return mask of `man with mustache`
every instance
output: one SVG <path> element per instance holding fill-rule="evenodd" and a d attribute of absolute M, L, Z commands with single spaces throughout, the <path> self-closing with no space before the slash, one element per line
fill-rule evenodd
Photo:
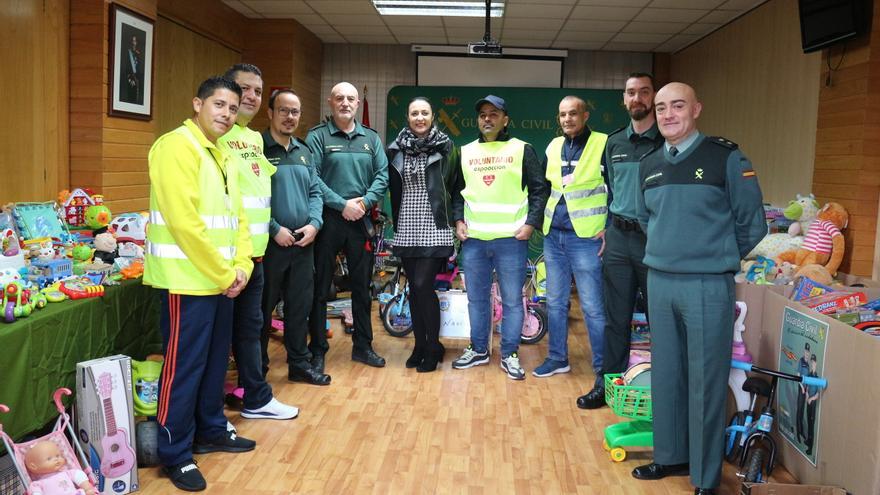
<path fill-rule="evenodd" d="M 231 342 L 233 301 L 245 288 L 252 270 L 252 248 L 247 217 L 243 211 L 237 170 L 216 142 L 234 125 L 241 97 L 241 89 L 233 80 L 213 76 L 202 83 L 192 101 L 194 115 L 178 128 L 160 137 L 149 152 L 150 200 L 150 222 L 146 238 L 144 283 L 158 289 L 161 301 L 160 327 L 163 335 L 164 362 L 160 380 L 157 420 L 161 428 L 157 437 L 158 457 L 166 473 L 177 488 L 188 491 L 205 491 L 206 482 L 192 458 L 193 452 L 243 452 L 255 449 L 255 442 L 238 436 L 227 428 L 228 423 L 223 411 L 223 387 Z"/>
<path fill-rule="evenodd" d="M 269 127 L 263 134 L 266 158 L 278 168 L 272 177 L 271 216 L 269 232 L 272 237 L 265 256 L 266 276 L 266 289 L 263 295 L 264 330 L 263 335 L 263 371 L 268 369 L 268 336 L 272 313 L 280 298 L 284 304 L 284 343 L 287 355 L 289 380 L 318 385 L 330 385 L 330 376 L 312 366 L 307 340 L 309 331 L 308 318 L 314 295 L 314 240 L 322 224 L 322 202 L 320 188 L 312 155 L 305 143 L 293 135 L 302 117 L 300 99 L 292 89 L 279 89 L 270 95 L 268 106 Z M 311 335 L 314 343 L 325 336 L 322 327 L 319 335 Z"/>
<path fill-rule="evenodd" d="M 232 347 L 240 383 L 244 390 L 242 417 L 250 419 L 274 419 L 283 420 L 295 418 L 298 414 L 298 408 L 282 403 L 273 397 L 272 390 L 265 378 L 263 362 L 261 348 L 261 335 L 264 326 L 262 304 L 265 277 L 263 259 L 269 240 L 271 177 L 275 172 L 275 167 L 264 158 L 263 151 L 263 138 L 259 133 L 247 127 L 261 106 L 263 82 L 259 68 L 250 64 L 235 64 L 223 75 L 238 84 L 242 90 L 242 96 L 236 120 L 230 131 L 218 140 L 224 150 L 230 155 L 239 175 L 243 209 L 247 215 L 253 251 L 252 258 L 254 266 L 248 285 L 236 299 L 234 306 Z"/>
<path fill-rule="evenodd" d="M 666 143 L 640 160 L 637 218 L 647 237 L 644 262 L 648 267 L 649 310 L 652 335 L 651 390 L 653 401 L 654 462 L 633 469 L 634 478 L 649 480 L 689 473 L 697 494 L 715 494 L 720 483 L 724 437 L 727 385 L 732 349 L 734 314 L 734 274 L 740 269 L 740 261 L 767 233 L 761 193 L 753 167 L 735 143 L 722 138 L 705 136 L 697 130 L 696 121 L 703 109 L 692 87 L 674 81 L 658 91 L 654 100 L 657 123 Z"/>
<path fill-rule="evenodd" d="M 607 135 L 589 128 L 587 121 L 590 115 L 585 100 L 575 96 L 566 96 L 558 105 L 558 120 L 564 135 L 552 139 L 546 150 L 546 178 L 550 186 L 549 197 L 544 213 L 544 258 L 547 270 L 547 302 L 549 330 L 548 357 L 532 372 L 535 377 L 546 377 L 570 371 L 568 356 L 568 315 L 570 307 L 571 280 L 575 280 L 592 351 L 592 368 L 596 375 L 594 390 L 601 388 L 605 321 L 602 280 L 602 261 L 607 213 L 607 189 L 601 166 Z"/>
<path fill-rule="evenodd" d="M 524 318 L 522 295 L 529 239 L 535 228 L 541 228 L 546 195 L 544 168 L 530 144 L 510 136 L 507 131 L 509 120 L 505 99 L 494 95 L 488 95 L 475 103 L 480 134 L 478 139 L 462 147 L 458 166 L 462 170 L 452 192 L 453 216 L 456 226 L 456 236 L 462 241 L 461 252 L 466 277 L 471 343 L 459 358 L 452 363 L 453 368 L 464 369 L 489 363 L 490 297 L 493 270 L 497 275 L 503 308 L 501 327 L 501 367 L 512 380 L 525 380 L 525 373 L 519 361 L 518 351 Z"/>
<path fill-rule="evenodd" d="M 354 324 L 351 359 L 375 367 L 383 367 L 386 361 L 375 352 L 372 346 L 372 334 L 370 278 L 374 259 L 367 247 L 370 237 L 365 216 L 372 207 L 383 201 L 388 185 L 388 163 L 383 144 L 375 131 L 359 123 L 355 117 L 360 102 L 357 89 L 349 82 L 340 82 L 332 88 L 328 102 L 332 116 L 330 120 L 310 129 L 306 142 L 313 156 L 324 201 L 323 216 L 324 225 L 315 242 L 315 293 L 309 321 L 311 340 L 312 367 L 322 374 L 324 369 L 324 355 L 329 348 L 326 337 L 326 304 L 333 277 L 336 255 L 340 250 L 344 251 L 351 279 L 352 309 Z"/>
<path fill-rule="evenodd" d="M 636 219 L 636 195 L 640 193 L 638 186 L 639 159 L 662 144 L 663 139 L 658 130 L 653 110 L 654 80 L 650 74 L 635 72 L 628 76 L 623 94 L 623 103 L 631 118 L 630 124 L 609 135 L 602 161 L 609 187 L 609 222 L 605 237 L 602 276 L 605 309 L 604 348 L 602 367 L 592 390 L 577 399 L 577 406 L 583 409 L 596 409 L 605 405 L 604 375 L 610 373 L 622 373 L 628 366 L 630 347 L 632 315 L 638 289 L 647 299 L 647 266 L 642 262 L 646 238 Z"/>

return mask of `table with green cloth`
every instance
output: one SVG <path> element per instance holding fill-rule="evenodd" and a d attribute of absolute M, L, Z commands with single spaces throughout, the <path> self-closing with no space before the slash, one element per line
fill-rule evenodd
<path fill-rule="evenodd" d="M 0 322 L 0 402 L 11 408 L 9 413 L 0 415 L 0 422 L 7 433 L 15 439 L 40 428 L 58 416 L 52 400 L 53 391 L 63 386 L 75 391 L 76 363 L 116 354 L 123 354 L 141 360 L 151 353 L 161 353 L 162 341 L 159 326 L 159 299 L 156 291 L 137 280 L 124 281 L 118 286 L 107 287 L 103 297 L 64 301 L 59 303 L 49 303 L 46 307 L 10 324 Z M 73 395 L 65 399 L 65 405 L 71 405 Z"/>

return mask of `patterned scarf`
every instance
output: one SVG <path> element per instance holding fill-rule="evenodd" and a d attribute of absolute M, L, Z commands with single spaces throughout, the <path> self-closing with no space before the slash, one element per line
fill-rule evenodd
<path fill-rule="evenodd" d="M 432 125 L 431 129 L 424 138 L 420 138 L 415 135 L 409 127 L 402 129 L 395 141 L 402 152 L 408 155 L 430 154 L 442 149 L 449 140 L 449 136 L 439 130 L 436 125 Z"/>

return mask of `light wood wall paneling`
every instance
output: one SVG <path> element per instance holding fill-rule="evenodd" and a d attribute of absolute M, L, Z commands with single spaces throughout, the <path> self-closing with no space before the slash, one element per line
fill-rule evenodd
<path fill-rule="evenodd" d="M 723 136 L 737 143 L 754 164 L 766 201 L 784 205 L 798 193 L 809 193 L 813 188 L 814 151 L 817 143 L 816 122 L 819 94 L 818 74 L 821 61 L 820 54 L 802 54 L 798 19 L 797 0 L 774 0 L 765 4 L 684 50 L 672 55 L 670 78 L 693 85 L 704 105 L 698 128 L 706 134 Z"/>
<path fill-rule="evenodd" d="M 181 125 L 184 120 L 192 116 L 192 100 L 200 83 L 210 76 L 221 74 L 231 65 L 240 61 L 241 54 L 191 30 L 165 17 L 163 12 L 156 22 L 156 73 L 154 79 L 154 119 L 157 123 L 155 133 L 155 138 Z"/>
<path fill-rule="evenodd" d="M 151 0 L 158 3 L 158 10 L 163 17 L 170 19 L 192 31 L 220 44 L 236 52 L 241 52 L 244 46 L 243 27 L 246 18 L 219 0 Z"/>
<path fill-rule="evenodd" d="M 0 202 L 49 200 L 55 198 L 59 190 L 68 187 L 69 160 L 68 101 L 68 74 L 69 60 L 68 45 L 70 9 L 68 0 L 7 0 L 0 5 L 0 57 L 5 68 L 0 77 L 0 99 L 4 102 L 5 120 L 9 125 L 6 131 L 0 134 L 0 148 L 7 151 L 0 156 Z"/>

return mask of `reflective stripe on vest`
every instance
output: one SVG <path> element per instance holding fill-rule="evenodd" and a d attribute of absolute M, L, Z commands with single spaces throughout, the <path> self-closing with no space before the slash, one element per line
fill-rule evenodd
<path fill-rule="evenodd" d="M 514 138 L 507 141 L 486 142 L 482 143 L 475 141 L 462 148 L 461 157 L 462 171 L 466 187 L 460 192 L 465 202 L 464 219 L 468 227 L 468 237 L 484 240 L 512 237 L 517 230 L 525 224 L 528 212 L 528 194 L 522 184 L 523 153 L 526 143 Z"/>
<path fill-rule="evenodd" d="M 239 184 L 242 197 L 242 206 L 248 220 L 254 257 L 264 256 L 269 240 L 269 224 L 271 217 L 270 205 L 271 197 L 271 172 L 272 166 L 263 155 L 263 140 L 259 133 L 241 125 L 236 124 L 228 133 L 218 139 L 218 145 L 224 146 L 224 150 L 232 157 L 230 164 L 238 169 L 240 179 Z"/>
<path fill-rule="evenodd" d="M 217 162 L 185 124 L 172 132 L 187 138 L 190 146 L 196 150 L 201 161 L 198 172 L 198 213 L 205 226 L 204 234 L 231 268 L 236 251 L 235 245 L 238 226 L 235 202 L 228 199 L 225 193 L 227 189 L 234 191 L 238 182 L 234 178 L 226 185 Z M 151 187 L 150 200 L 150 221 L 147 230 L 144 283 L 173 291 L 218 292 L 223 289 L 219 287 L 194 266 L 175 240 L 159 208 L 155 190 Z M 190 151 L 181 149 L 182 154 Z"/>
<path fill-rule="evenodd" d="M 558 137 L 552 140 L 546 150 L 547 164 L 546 177 L 550 183 L 551 189 L 547 204 L 544 211 L 544 223 L 543 230 L 546 235 L 551 227 L 553 215 L 560 199 L 564 197 L 568 214 L 577 235 L 584 238 L 593 237 L 605 228 L 607 216 L 607 188 L 601 174 L 601 159 L 607 139 L 607 135 L 592 130 L 574 170 L 574 177 L 570 184 L 562 186 L 562 148 L 565 137 Z"/>

